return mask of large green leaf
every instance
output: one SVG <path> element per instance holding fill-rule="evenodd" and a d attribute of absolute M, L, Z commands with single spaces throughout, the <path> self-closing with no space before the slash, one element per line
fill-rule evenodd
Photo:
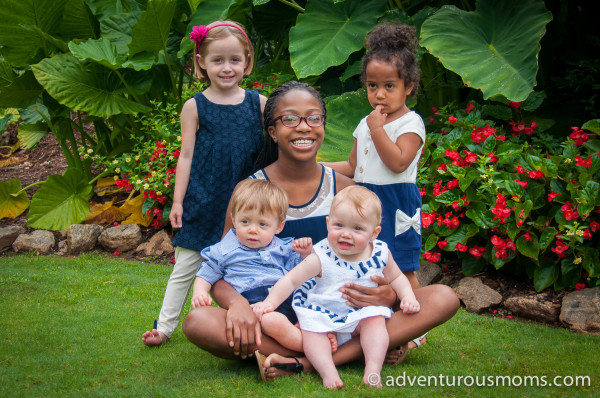
<path fill-rule="evenodd" d="M 0 42 L 3 57 L 14 66 L 25 66 L 31 61 L 41 56 L 45 40 L 32 27 L 38 28 L 43 32 L 51 34 L 55 33 L 61 20 L 63 10 L 67 0 L 3 0 L 0 9 Z"/>
<path fill-rule="evenodd" d="M 169 34 L 171 22 L 175 11 L 177 0 L 149 0 L 146 9 L 142 14 L 139 20 L 133 28 L 132 40 L 129 46 L 129 51 L 130 57 L 141 52 L 146 52 L 154 54 L 166 48 L 166 44 Z"/>
<path fill-rule="evenodd" d="M 81 61 L 92 60 L 102 65 L 114 70 L 120 68 L 127 57 L 118 54 L 116 46 L 112 42 L 105 38 L 101 38 L 96 40 L 90 39 L 84 42 L 77 43 L 73 42 L 69 42 L 69 49 L 73 55 Z"/>
<path fill-rule="evenodd" d="M 540 291 L 552 285 L 558 279 L 560 272 L 560 268 L 559 264 L 553 263 L 548 263 L 541 267 L 537 267 L 534 272 L 534 286 L 536 291 Z"/>
<path fill-rule="evenodd" d="M 148 111 L 147 107 L 127 98 L 123 94 L 125 89 L 121 81 L 106 75 L 107 70 L 99 66 L 85 65 L 71 55 L 64 54 L 52 57 L 32 66 L 36 78 L 48 92 L 52 96 L 60 103 L 74 110 L 84 111 L 89 114 L 106 118 L 110 116 L 123 113 L 130 114 Z"/>
<path fill-rule="evenodd" d="M 537 59 L 540 48 L 539 41 L 545 33 L 545 25 L 552 20 L 552 14 L 546 10 L 543 1 L 536 0 L 512 1 L 478 0 L 476 4 L 476 11 L 467 12 L 452 6 L 444 6 L 423 24 L 421 30 L 421 45 L 425 47 L 435 56 L 439 58 L 445 67 L 461 76 L 464 82 L 469 86 L 481 89 L 485 99 L 500 94 L 514 101 L 524 101 L 536 86 Z"/>
<path fill-rule="evenodd" d="M 372 109 L 364 89 L 361 89 L 355 92 L 347 92 L 338 97 L 326 100 L 327 117 L 325 138 L 318 154 L 319 159 L 330 161 L 337 161 L 348 160 L 354 141 L 352 134 L 361 119 L 370 113 Z"/>
<path fill-rule="evenodd" d="M 47 125 L 45 122 L 33 123 L 35 124 L 23 123 L 19 124 L 18 129 L 18 137 L 22 147 L 29 149 L 31 149 L 35 147 L 43 137 L 47 135 L 49 130 Z"/>
<path fill-rule="evenodd" d="M 33 228 L 52 230 L 64 230 L 73 224 L 77 224 L 84 220 L 89 212 L 89 205 L 88 201 L 91 197 L 93 193 L 93 187 L 84 179 L 83 174 L 80 170 L 68 168 L 63 175 L 51 175 L 40 189 L 33 196 L 27 225 Z"/>
<path fill-rule="evenodd" d="M 383 15 L 385 6 L 387 2 L 383 0 L 334 2 L 330 0 L 308 0 L 306 7 L 306 13 L 298 15 L 296 25 L 290 29 L 290 43 L 289 47 L 291 64 L 299 78 L 321 74 L 331 66 L 339 65 L 346 61 L 350 55 L 363 47 L 366 34 L 374 27 L 379 17 Z"/>
<path fill-rule="evenodd" d="M 67 0 L 59 30 L 62 36 L 66 38 L 72 39 L 76 38 L 81 39 L 94 38 L 99 30 L 99 25 L 97 21 L 86 4 L 85 0 Z"/>
<path fill-rule="evenodd" d="M 29 200 L 25 191 L 22 192 L 18 195 L 14 195 L 22 189 L 20 180 L 16 179 L 11 179 L 7 181 L 0 181 L 0 219 L 5 218 L 16 218 L 26 210 L 29 205 Z"/>
<path fill-rule="evenodd" d="M 2 59 L 0 59 L 0 88 L 10 85 L 16 77 L 17 77 L 9 63 Z"/>
<path fill-rule="evenodd" d="M 129 13 L 112 15 L 103 20 L 100 26 L 102 37 L 108 40 L 117 47 L 118 54 L 123 55 L 129 55 L 129 49 L 128 44 L 131 42 L 133 29 L 135 25 L 141 16 L 141 12 L 131 12 Z"/>
<path fill-rule="evenodd" d="M 0 107 L 11 107 L 24 108 L 36 102 L 40 95 L 43 91 L 43 87 L 39 84 L 31 71 L 27 71 L 20 76 L 16 78 L 7 86 L 2 88 L 0 92 Z"/>

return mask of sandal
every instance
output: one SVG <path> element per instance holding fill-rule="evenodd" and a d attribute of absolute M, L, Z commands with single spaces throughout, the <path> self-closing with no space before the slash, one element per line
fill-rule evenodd
<path fill-rule="evenodd" d="M 295 363 L 283 363 L 273 364 L 272 367 L 281 370 L 286 373 L 290 375 L 303 373 L 304 367 L 302 363 L 295 357 L 285 357 L 288 358 L 293 358 L 295 361 Z M 264 366 L 264 361 L 268 358 L 257 350 L 256 349 L 255 355 L 261 376 L 263 381 L 270 381 L 266 379 L 266 370 L 267 370 Z"/>
<path fill-rule="evenodd" d="M 416 338 L 413 340 L 412 341 L 415 345 L 416 347 L 413 348 L 418 348 L 422 345 L 421 340 L 425 338 L 427 336 L 428 332 L 427 332 L 421 336 Z"/>
<path fill-rule="evenodd" d="M 394 366 L 398 365 L 404 361 L 408 352 L 408 343 L 406 343 L 399 346 L 394 349 L 394 350 L 399 350 L 398 357 L 394 362 L 385 362 Z"/>

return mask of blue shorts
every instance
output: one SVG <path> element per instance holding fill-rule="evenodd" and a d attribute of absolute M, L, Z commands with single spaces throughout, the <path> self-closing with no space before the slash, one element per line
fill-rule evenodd
<path fill-rule="evenodd" d="M 253 304 L 265 300 L 269 293 L 269 289 L 273 286 L 264 286 L 256 288 L 241 293 L 242 296 L 247 299 L 250 304 Z M 275 311 L 279 312 L 285 315 L 292 324 L 296 324 L 298 321 L 295 313 L 292 307 L 292 295 L 290 295 Z"/>

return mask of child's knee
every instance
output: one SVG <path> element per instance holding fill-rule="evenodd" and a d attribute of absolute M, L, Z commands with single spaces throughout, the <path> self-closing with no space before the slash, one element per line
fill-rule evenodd
<path fill-rule="evenodd" d="M 291 323 L 286 316 L 281 313 L 277 312 L 269 312 L 271 313 L 266 313 L 262 315 L 261 325 L 263 329 L 276 330 L 280 330 L 291 325 Z"/>

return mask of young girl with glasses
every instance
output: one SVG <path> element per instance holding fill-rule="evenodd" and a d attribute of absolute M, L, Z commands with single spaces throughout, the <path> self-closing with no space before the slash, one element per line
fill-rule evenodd
<path fill-rule="evenodd" d="M 179 228 L 173 243 L 176 247 L 174 268 L 168 283 L 156 328 L 143 334 L 142 341 L 149 347 L 167 342 L 177 325 L 192 282 L 202 260 L 200 253 L 202 249 L 219 241 L 222 235 L 227 203 L 236 184 L 250 174 L 263 142 L 262 123 L 262 111 L 267 99 L 256 91 L 241 89 L 241 80 L 250 73 L 253 67 L 253 46 L 242 26 L 233 21 L 216 21 L 206 26 L 195 26 L 189 36 L 194 43 L 194 68 L 196 77 L 210 84 L 206 90 L 196 94 L 184 104 L 181 114 L 181 152 L 178 159 L 173 203 L 169 218 L 173 228 Z"/>

